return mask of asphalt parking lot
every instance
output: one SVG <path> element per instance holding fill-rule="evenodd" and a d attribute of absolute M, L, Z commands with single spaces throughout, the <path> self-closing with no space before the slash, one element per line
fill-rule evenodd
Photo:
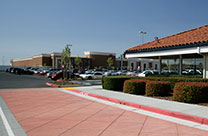
<path fill-rule="evenodd" d="M 19 88 L 39 88 L 48 87 L 45 84 L 46 82 L 51 81 L 51 80 L 45 77 L 46 76 L 32 75 L 21 75 L 10 73 L 4 72 L 0 72 L 0 89 L 4 89 Z"/>

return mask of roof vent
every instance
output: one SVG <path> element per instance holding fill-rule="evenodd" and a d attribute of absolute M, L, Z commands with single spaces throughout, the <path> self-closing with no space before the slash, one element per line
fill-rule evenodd
<path fill-rule="evenodd" d="M 158 44 L 159 42 L 159 41 L 158 37 L 155 37 L 155 40 Z"/>

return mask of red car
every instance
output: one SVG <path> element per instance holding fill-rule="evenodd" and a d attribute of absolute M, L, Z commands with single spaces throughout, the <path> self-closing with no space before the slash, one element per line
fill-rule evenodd
<path fill-rule="evenodd" d="M 56 80 L 62 78 L 63 78 L 63 71 L 62 70 L 55 73 L 52 74 L 51 78 L 52 80 Z"/>
<path fill-rule="evenodd" d="M 62 70 L 57 72 L 53 74 L 52 73 L 51 79 L 53 80 L 57 80 L 62 78 L 63 80 L 63 71 Z M 74 78 L 75 75 L 73 73 L 69 72 L 67 72 L 67 80 L 70 76 L 70 78 Z M 78 76 L 77 75 L 77 77 L 78 77 Z"/>

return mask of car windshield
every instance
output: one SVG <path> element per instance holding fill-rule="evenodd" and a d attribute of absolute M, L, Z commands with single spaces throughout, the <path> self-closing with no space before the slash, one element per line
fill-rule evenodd
<path fill-rule="evenodd" d="M 146 71 L 142 74 L 147 74 L 149 72 Z"/>
<path fill-rule="evenodd" d="M 144 74 L 149 74 L 153 72 L 150 71 L 145 71 Z"/>

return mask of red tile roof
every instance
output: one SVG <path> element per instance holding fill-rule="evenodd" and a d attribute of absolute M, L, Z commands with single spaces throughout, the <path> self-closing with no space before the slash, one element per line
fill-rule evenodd
<path fill-rule="evenodd" d="M 158 40 L 158 41 L 155 40 L 147 43 L 130 48 L 126 50 L 126 52 L 131 51 L 140 51 L 148 49 L 157 49 L 167 47 L 181 46 L 184 45 L 194 44 L 208 42 L 208 25 L 207 25 L 196 28 L 173 35 L 159 39 Z"/>

